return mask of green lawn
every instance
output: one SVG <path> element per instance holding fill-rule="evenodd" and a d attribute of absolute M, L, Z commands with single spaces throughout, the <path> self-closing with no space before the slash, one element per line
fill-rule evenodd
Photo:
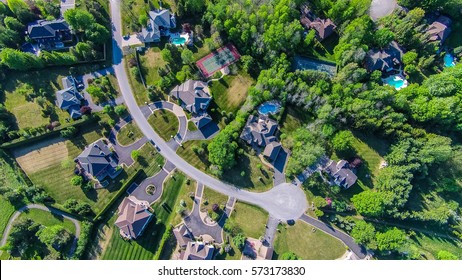
<path fill-rule="evenodd" d="M 285 111 L 281 119 L 280 125 L 280 129 L 281 133 L 283 133 L 287 135 L 289 135 L 294 131 L 299 128 L 306 126 L 309 122 L 313 120 L 311 116 L 308 113 L 297 107 L 287 106 Z"/>
<path fill-rule="evenodd" d="M 240 228 L 241 228 L 245 236 L 249 237 L 258 238 L 264 235 L 265 231 L 265 226 L 267 222 L 268 218 L 268 213 L 259 207 L 242 202 L 237 202 L 231 215 L 230 219 L 234 220 L 235 224 Z"/>
<path fill-rule="evenodd" d="M 154 5 L 158 6 L 157 1 L 133 0 L 122 0 L 121 10 L 122 20 L 122 29 L 123 35 L 135 33 L 141 31 L 138 21 L 138 18 L 141 13 L 145 13 L 155 7 Z"/>
<path fill-rule="evenodd" d="M 31 219 L 40 224 L 49 227 L 47 226 L 52 226 L 58 224 L 62 225 L 65 229 L 74 235 L 75 235 L 76 229 L 74 223 L 67 219 L 65 219 L 59 216 L 56 216 L 49 212 L 38 209 L 31 209 L 26 212 L 25 212 L 20 215 L 20 219 L 27 218 Z"/>
<path fill-rule="evenodd" d="M 131 56 L 134 60 L 135 55 L 127 55 L 126 59 L 125 60 L 125 68 L 128 74 L 128 79 L 133 92 L 135 98 L 138 105 L 143 105 L 147 102 L 149 102 L 149 101 L 146 88 L 144 86 L 141 82 L 138 77 L 134 77 L 132 71 L 130 71 L 128 60 Z"/>
<path fill-rule="evenodd" d="M 63 252 L 69 252 L 76 230 L 75 225 L 70 220 L 62 218 L 63 217 L 53 215 L 52 213 L 38 209 L 30 209 L 27 211 L 22 213 L 16 221 L 29 218 L 35 222 L 46 227 L 57 225 L 63 226 L 71 235 L 71 240 L 66 246 L 63 250 Z M 42 245 L 38 246 L 34 246 L 36 251 L 40 255 L 47 255 L 51 253 L 50 251 L 54 251 L 54 249 L 46 248 Z M 0 257 L 3 260 L 11 258 L 11 257 L 5 250 Z M 13 259 L 17 259 L 19 257 L 13 257 Z"/>
<path fill-rule="evenodd" d="M 163 67 L 167 64 L 162 58 L 160 53 L 161 49 L 158 47 L 151 47 L 143 53 L 145 54 L 140 55 L 140 59 L 142 72 L 146 82 L 148 85 L 152 85 L 156 83 L 160 78 L 160 76 L 158 72 L 159 68 Z"/>
<path fill-rule="evenodd" d="M 387 153 L 389 145 L 386 141 L 377 137 L 373 135 L 368 135 L 356 132 L 354 132 L 355 139 L 353 143 L 353 147 L 356 151 L 356 153 L 362 160 L 362 164 L 357 173 L 359 179 L 357 184 L 363 189 L 372 188 L 376 177 L 380 171 L 380 166 L 382 162 L 384 162 L 383 156 Z M 331 159 L 339 159 L 339 155 L 334 154 Z"/>
<path fill-rule="evenodd" d="M 230 252 L 228 253 L 221 254 L 217 254 L 215 258 L 217 260 L 240 260 L 242 255 L 241 251 L 235 246 L 232 238 L 230 236 L 229 238 L 229 244 L 231 247 L 232 248 Z M 223 234 L 226 234 L 225 239 L 226 241 L 226 236 L 229 236 L 225 233 Z M 222 245 L 225 246 L 227 245 Z"/>
<path fill-rule="evenodd" d="M 8 201 L 2 196 L 0 196 L 0 236 L 2 236 L 6 226 L 11 216 L 15 211 L 15 207 Z"/>
<path fill-rule="evenodd" d="M 134 143 L 143 137 L 143 135 L 136 124 L 134 122 L 130 122 L 123 126 L 120 130 L 117 135 L 117 141 L 118 141 L 120 145 L 127 146 Z"/>
<path fill-rule="evenodd" d="M 453 240 L 439 237 L 433 237 L 426 234 L 417 233 L 415 237 L 411 238 L 411 243 L 417 247 L 423 254 L 426 259 L 437 259 L 437 255 L 439 251 L 443 250 L 448 251 L 455 255 L 460 259 L 462 259 L 462 246 L 461 248 L 460 243 Z"/>
<path fill-rule="evenodd" d="M 339 41 L 339 37 L 337 34 L 333 34 L 333 35 L 327 38 L 321 42 L 316 42 L 310 46 L 302 48 L 300 51 L 301 54 L 312 57 L 322 60 L 331 62 L 335 62 L 335 58 L 333 50 L 338 43 Z"/>
<path fill-rule="evenodd" d="M 228 196 L 227 196 L 215 191 L 208 187 L 205 187 L 203 193 L 202 202 L 207 201 L 207 205 L 206 206 L 203 202 L 203 207 L 201 208 L 205 208 L 208 210 L 212 211 L 212 208 L 213 204 L 218 204 L 223 210 L 226 206 L 226 204 L 228 200 Z"/>
<path fill-rule="evenodd" d="M 166 110 L 163 109 L 154 111 L 149 117 L 148 120 L 149 123 L 154 129 L 164 140 L 169 141 L 171 138 L 171 136 L 175 136 L 178 132 L 179 127 L 179 123 L 178 119 L 175 114 Z"/>
<path fill-rule="evenodd" d="M 186 176 L 180 173 L 175 173 L 174 177 L 168 179 L 165 183 L 164 190 L 161 198 L 159 201 L 152 205 L 155 215 L 155 219 L 147 226 L 143 235 L 136 240 L 126 241 L 120 237 L 119 231 L 113 224 L 116 219 L 117 215 L 114 215 L 108 222 L 110 226 L 114 228 L 113 232 L 106 250 L 105 250 L 100 258 L 108 260 L 124 260 L 147 259 L 153 259 L 154 256 L 159 248 L 159 243 L 165 231 L 172 221 L 174 217 L 175 213 L 173 210 L 176 204 L 179 203 L 178 198 L 179 193 L 186 181 Z"/>
<path fill-rule="evenodd" d="M 51 121 L 58 121 L 64 124 L 69 116 L 67 112 L 60 109 L 54 104 L 56 99 L 55 92 L 62 88 L 61 79 L 69 74 L 69 67 L 53 67 L 45 70 L 27 71 L 23 72 L 15 71 L 8 72 L 8 78 L 3 83 L 4 93 L 0 94 L 0 99 L 7 109 L 9 111 L 15 115 L 18 128 L 35 127 L 48 124 Z M 26 100 L 25 94 L 33 92 L 44 96 L 47 101 L 50 102 L 54 111 L 50 117 L 45 118 L 41 116 L 41 109 L 39 105 L 32 100 Z M 104 65 L 94 64 L 87 64 L 74 67 L 78 74 L 82 74 L 104 68 Z M 27 89 L 23 86 L 26 84 L 30 85 L 33 90 L 25 90 L 21 92 L 21 89 Z"/>
<path fill-rule="evenodd" d="M 238 187 L 249 189 L 259 192 L 269 190 L 272 186 L 273 182 L 272 180 L 273 172 L 265 165 L 261 161 L 257 156 L 252 154 L 249 147 L 245 147 L 243 154 L 238 156 L 236 165 L 229 170 L 225 171 L 220 179 L 221 179 Z M 208 166 L 211 164 L 208 161 L 207 155 L 196 154 L 192 149 L 193 146 L 201 147 L 210 142 L 203 140 L 186 141 L 177 151 L 178 155 L 180 156 L 195 167 L 204 172 L 209 172 Z M 241 171 L 245 173 L 243 177 Z M 260 164 L 262 168 L 258 168 Z"/>
<path fill-rule="evenodd" d="M 313 227 L 301 221 L 297 221 L 294 226 L 282 225 L 278 227 L 279 231 L 277 234 L 274 246 L 275 253 L 272 258 L 279 258 L 284 253 L 289 251 L 293 252 L 302 259 L 307 260 L 331 260 L 339 258 L 345 253 L 346 249 L 345 245 L 337 239 L 317 229 L 313 233 Z"/>
<path fill-rule="evenodd" d="M 175 226 L 182 222 L 182 215 L 178 212 L 177 211 L 181 209 L 185 209 L 188 213 L 192 210 L 194 197 L 197 185 L 197 182 L 193 181 L 194 180 L 189 179 L 189 185 L 188 182 L 188 178 L 187 180 L 179 192 L 177 202 L 178 202 L 175 206 L 174 210 L 176 214 L 174 218 L 173 219 L 172 224 Z M 182 207 L 179 202 L 183 200 L 185 202 L 186 206 L 185 208 Z"/>
<path fill-rule="evenodd" d="M 220 109 L 227 112 L 231 112 L 236 113 L 239 108 L 243 105 L 246 99 L 248 92 L 248 88 L 252 85 L 253 81 L 248 75 L 243 75 L 239 74 L 237 75 L 232 75 L 226 76 L 218 81 L 212 82 L 211 87 L 211 92 L 214 100 Z"/>
<path fill-rule="evenodd" d="M 71 185 L 70 181 L 73 176 L 74 166 L 73 159 L 81 153 L 85 146 L 102 137 L 99 133 L 98 127 L 88 127 L 82 134 L 70 140 L 65 141 L 68 153 L 67 159 L 59 162 L 54 162 L 42 169 L 28 174 L 31 180 L 37 185 L 41 185 L 56 202 L 55 206 L 59 208 L 64 204 L 67 199 L 74 198 L 90 204 L 95 212 L 97 212 L 104 208 L 127 178 L 136 172 L 137 169 L 142 167 L 147 176 L 152 176 L 160 170 L 159 165 L 163 165 L 164 160 L 152 145 L 148 144 L 143 146 L 140 151 L 140 160 L 132 166 L 126 169 L 114 180 L 108 179 L 110 183 L 108 187 L 84 193 L 80 187 Z"/>

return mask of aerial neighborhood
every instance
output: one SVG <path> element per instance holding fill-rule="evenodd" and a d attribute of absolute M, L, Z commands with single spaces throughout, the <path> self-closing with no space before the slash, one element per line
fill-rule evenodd
<path fill-rule="evenodd" d="M 0 205 L 0 260 L 246 260 L 462 260 L 462 147 L 462 1 L 424 0 L 359 0 L 355 1 L 281 0 L 177 0 L 57 1 L 1 0 L 0 5 Z"/>

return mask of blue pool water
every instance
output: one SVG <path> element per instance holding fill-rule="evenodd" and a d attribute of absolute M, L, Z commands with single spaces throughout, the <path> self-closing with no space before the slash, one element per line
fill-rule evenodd
<path fill-rule="evenodd" d="M 451 67 L 455 66 L 454 57 L 450 54 L 449 53 L 444 56 L 444 66 L 447 67 Z"/>
<path fill-rule="evenodd" d="M 172 39 L 172 43 L 176 45 L 181 45 L 185 44 L 186 40 L 186 39 L 182 37 L 180 37 Z"/>
<path fill-rule="evenodd" d="M 392 86 L 396 88 L 397 89 L 401 88 L 404 84 L 404 80 L 398 79 L 389 79 L 388 81 L 387 79 L 387 84 Z"/>
<path fill-rule="evenodd" d="M 277 113 L 280 109 L 280 105 L 276 103 L 272 102 L 266 102 L 260 106 L 258 110 L 260 114 L 262 114 L 266 115 L 269 113 L 273 114 Z"/>

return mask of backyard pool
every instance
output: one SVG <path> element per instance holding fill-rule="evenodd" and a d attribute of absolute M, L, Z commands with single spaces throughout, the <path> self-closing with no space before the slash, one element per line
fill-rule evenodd
<path fill-rule="evenodd" d="M 272 114 L 276 114 L 280 110 L 281 106 L 278 102 L 274 101 L 268 101 L 270 102 L 266 102 L 259 106 L 258 111 L 260 114 L 267 115 L 270 113 Z"/>
<path fill-rule="evenodd" d="M 186 38 L 182 37 L 177 37 L 179 38 L 174 38 L 172 39 L 172 43 L 175 45 L 184 45 L 186 41 Z"/>
<path fill-rule="evenodd" d="M 447 53 L 444 57 L 444 67 L 451 67 L 455 66 L 454 58 L 451 54 Z"/>
<path fill-rule="evenodd" d="M 384 83 L 394 87 L 395 89 L 399 90 L 408 86 L 408 82 L 400 75 L 394 75 L 382 80 Z"/>

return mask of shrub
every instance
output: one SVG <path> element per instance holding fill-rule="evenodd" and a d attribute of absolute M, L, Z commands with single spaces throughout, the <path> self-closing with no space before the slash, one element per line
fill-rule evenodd
<path fill-rule="evenodd" d="M 122 116 L 126 114 L 127 112 L 127 110 L 126 106 L 122 105 L 117 105 L 114 109 L 115 113 L 119 116 Z"/>
<path fill-rule="evenodd" d="M 78 186 L 82 185 L 83 181 L 83 178 L 81 176 L 77 175 L 76 175 L 72 177 L 71 180 L 71 184 L 74 186 Z"/>
<path fill-rule="evenodd" d="M 240 250 L 242 251 L 244 249 L 246 238 L 241 232 L 234 237 L 233 238 L 234 245 Z"/>

